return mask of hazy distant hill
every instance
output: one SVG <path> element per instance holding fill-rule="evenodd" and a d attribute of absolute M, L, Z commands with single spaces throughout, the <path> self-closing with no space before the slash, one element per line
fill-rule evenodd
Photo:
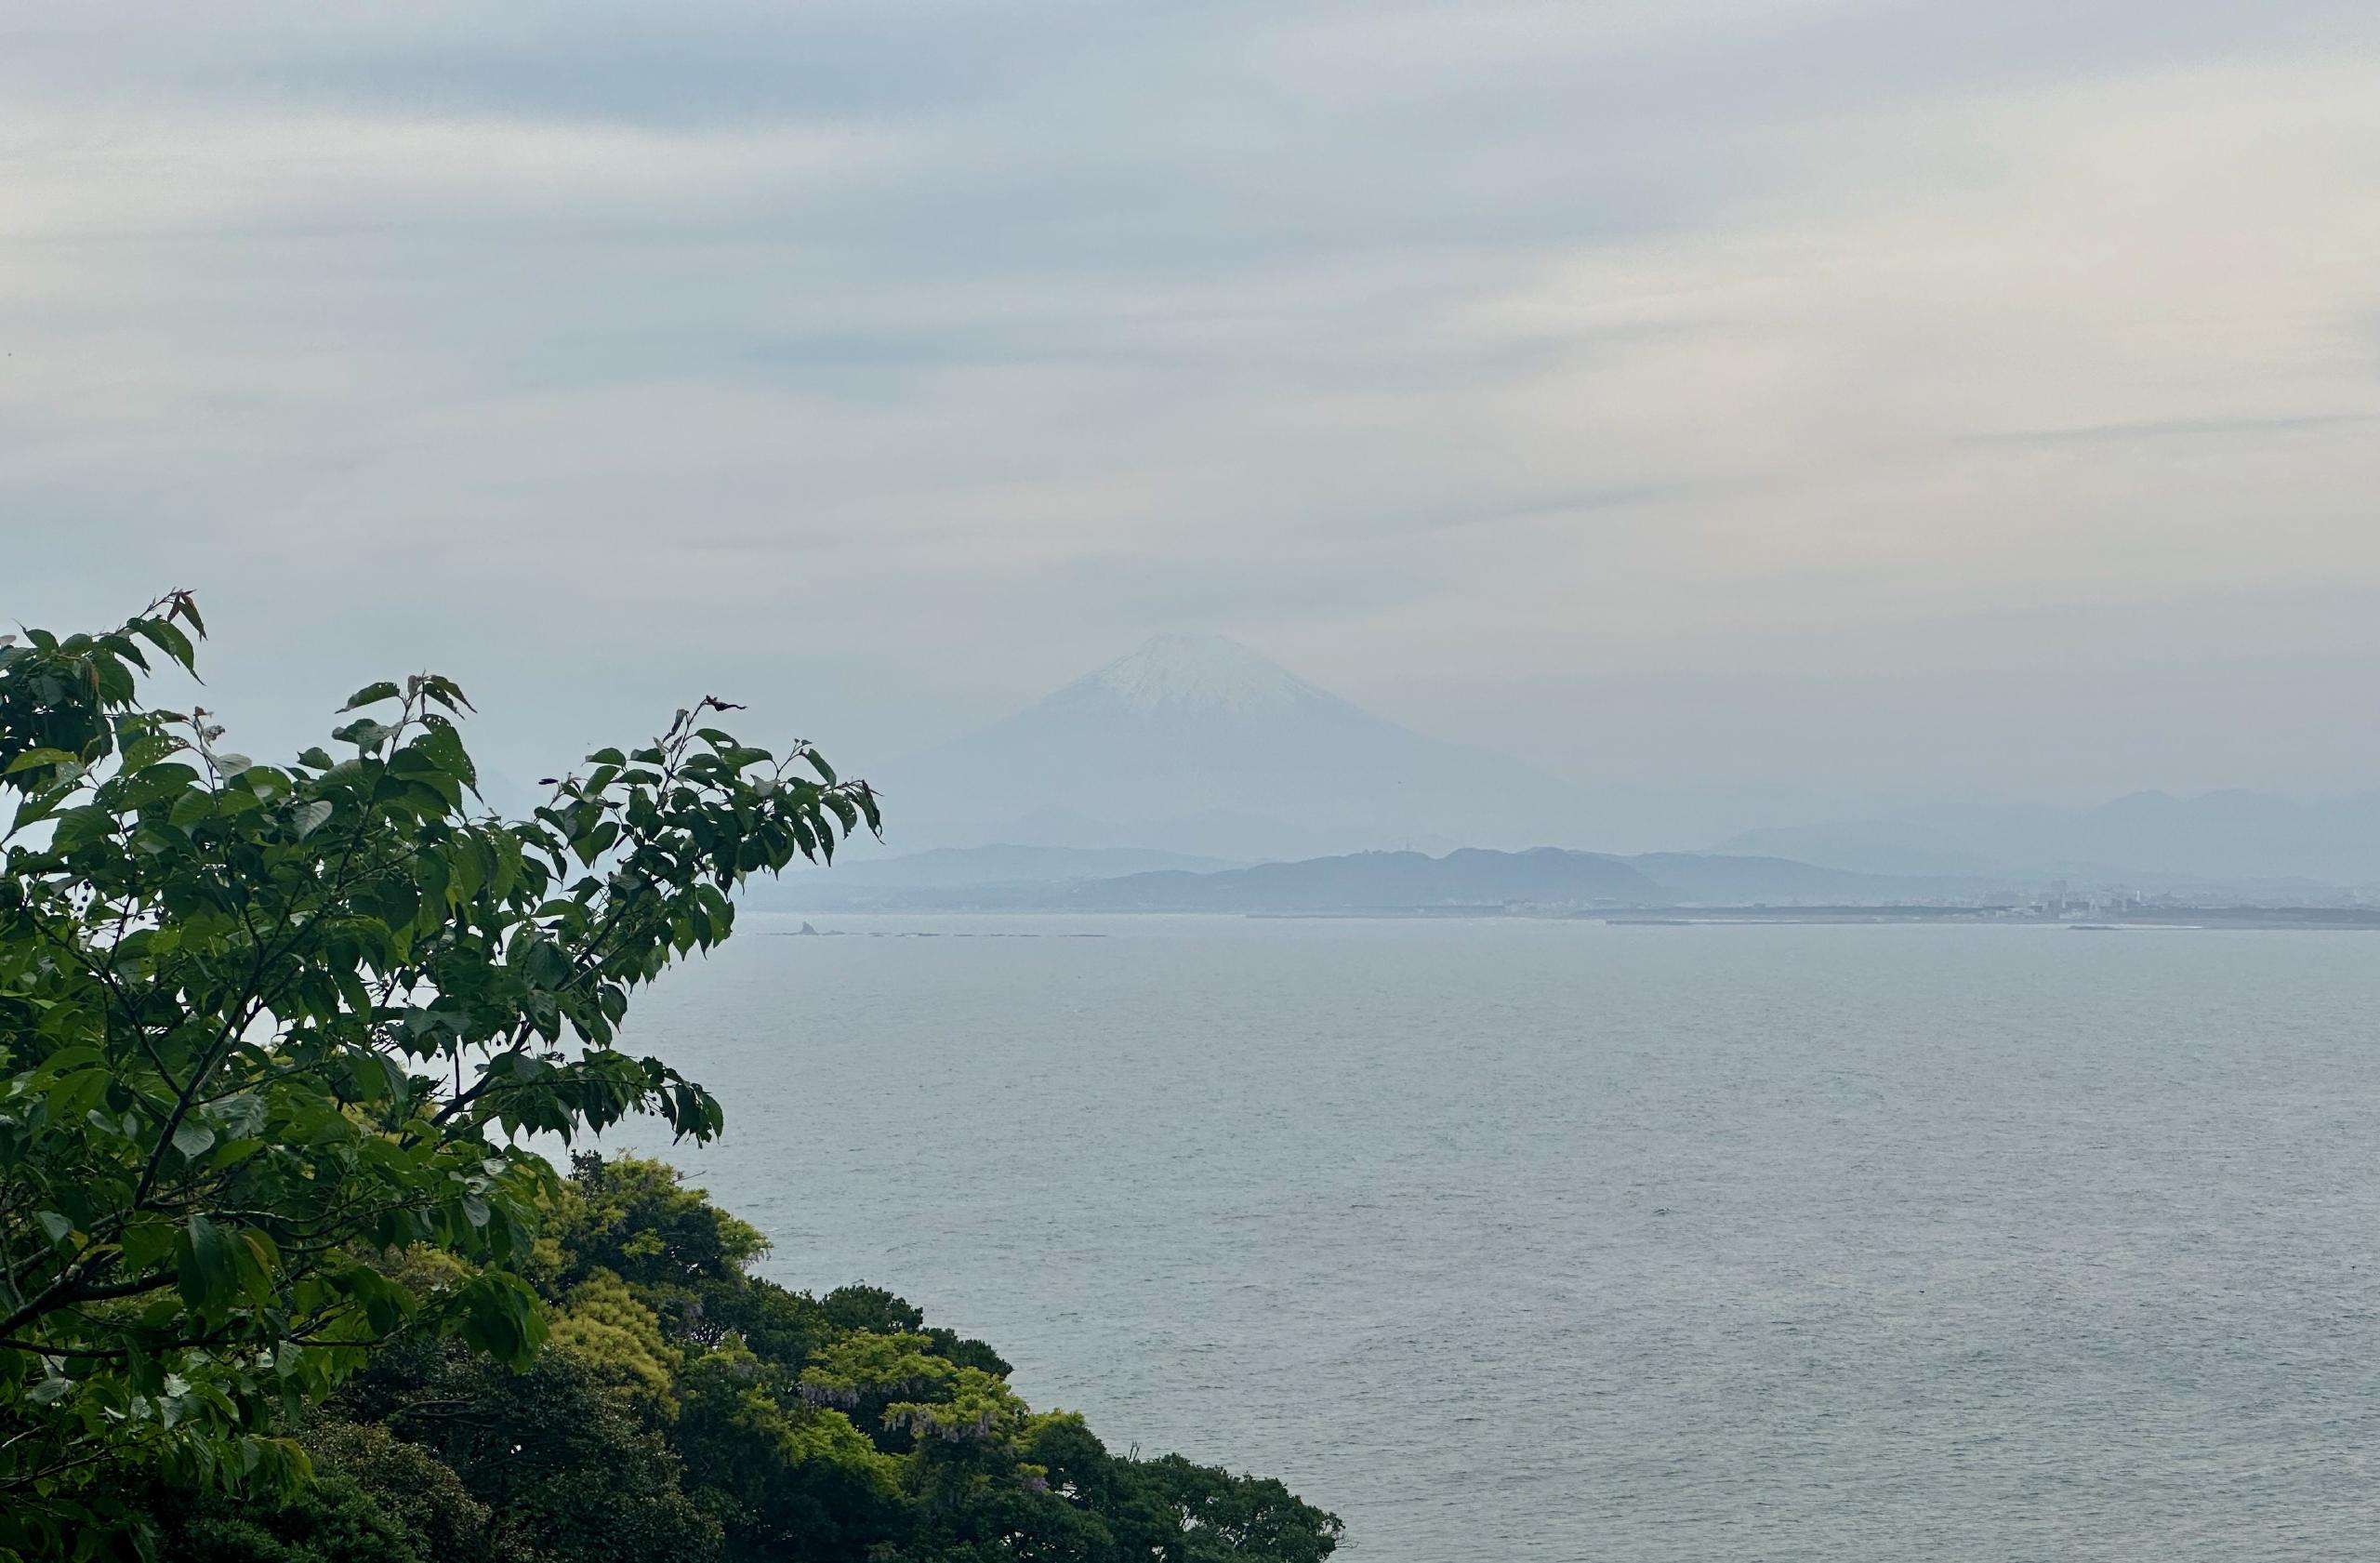
<path fill-rule="evenodd" d="M 1884 875 L 1939 876 L 1978 876 L 1990 873 L 1996 865 L 1991 858 L 1950 830 L 1897 821 L 1861 820 L 1811 825 L 1765 828 L 1740 832 L 1719 843 L 1718 853 L 1773 856 L 1852 872 Z"/>
<path fill-rule="evenodd" d="M 1864 871 L 1977 874 L 2037 881 L 2127 881 L 2148 885 L 2365 885 L 2380 882 L 2380 793 L 2305 805 L 2271 794 L 2229 790 L 2186 798 L 2148 790 L 2088 809 L 2013 811 L 1974 820 L 1925 823 L 1866 820 L 1753 830 L 1730 837 L 1719 850 L 1771 853 L 1816 864 Z"/>
<path fill-rule="evenodd" d="M 835 875 L 803 875 L 786 881 L 780 901 L 805 910 L 928 910 L 940 909 L 1251 912 L 1397 911 L 1508 907 L 1665 907 L 1687 905 L 1873 904 L 1940 898 L 1972 890 L 1966 883 L 1861 875 L 1768 858 L 1664 854 L 1632 858 L 1541 847 L 1517 854 L 1469 848 L 1435 857 L 1413 852 L 1364 853 L 1204 873 L 1167 870 L 1078 881 L 873 885 L 839 882 Z"/>
<path fill-rule="evenodd" d="M 2380 794 L 2304 804 L 2273 795 L 2233 789 L 2181 798 L 2157 791 L 2135 793 L 2074 815 L 2006 820 L 1995 834 L 2002 853 L 2029 849 L 2053 857 L 2061 866 L 2106 863 L 2208 879 L 2300 878 L 2347 883 L 2380 880 Z"/>
<path fill-rule="evenodd" d="M 1074 887 L 1069 904 L 1100 910 L 1173 909 L 1250 911 L 1414 909 L 1531 904 L 1661 905 L 1674 899 L 1662 886 L 1615 857 L 1546 848 L 1515 854 L 1464 848 L 1437 858 L 1412 852 L 1367 853 L 1199 875 L 1178 873 L 1141 874 Z"/>
<path fill-rule="evenodd" d="M 964 888 L 983 885 L 1068 882 L 1167 870 L 1204 873 L 1241 867 L 1231 860 L 1134 848 L 1091 849 L 1029 846 L 1002 843 L 974 848 L 942 848 L 892 856 L 840 859 L 830 869 L 800 870 L 795 875 L 831 873 L 832 886 Z M 758 905 L 785 898 L 781 889 L 765 881 L 748 891 Z"/>
<path fill-rule="evenodd" d="M 1078 846 L 1125 844 L 1216 856 L 1307 855 L 1407 841 L 1516 845 L 1567 836 L 1581 811 L 1576 789 L 1502 757 L 1428 738 L 1328 694 L 1239 643 L 1216 636 L 1164 635 L 999 722 L 879 772 L 900 839 L 950 845 L 994 839 Z"/>
<path fill-rule="evenodd" d="M 1768 855 L 1716 854 L 1665 853 L 1630 855 L 1624 861 L 1662 886 L 1681 904 L 1858 904 L 1949 899 L 1990 894 L 1996 886 L 1980 877 L 1935 873 L 1887 875 L 1847 870 Z"/>

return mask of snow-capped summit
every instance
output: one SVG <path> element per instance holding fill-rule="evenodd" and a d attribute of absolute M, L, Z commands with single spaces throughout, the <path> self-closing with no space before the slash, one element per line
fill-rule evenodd
<path fill-rule="evenodd" d="M 1425 737 L 1318 688 L 1242 644 L 1216 635 L 1163 634 L 1004 719 L 936 748 L 877 770 L 889 833 L 904 847 L 987 845 L 1148 848 L 1239 859 L 1296 856 L 1449 838 L 1523 846 L 1567 839 L 1577 798 L 1570 788 L 1501 758 Z"/>
<path fill-rule="evenodd" d="M 1050 703 L 1098 702 L 1118 704 L 1139 712 L 1247 713 L 1291 710 L 1302 706 L 1334 703 L 1333 698 L 1242 643 L 1216 634 L 1162 634 L 1054 694 Z"/>

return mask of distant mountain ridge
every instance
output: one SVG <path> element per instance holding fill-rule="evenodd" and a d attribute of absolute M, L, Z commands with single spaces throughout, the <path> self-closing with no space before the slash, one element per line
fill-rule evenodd
<path fill-rule="evenodd" d="M 1213 874 L 1144 873 L 1075 887 L 1074 905 L 1104 910 L 1297 911 L 1436 909 L 1523 903 L 1632 906 L 1665 905 L 1675 898 L 1661 885 L 1617 857 L 1543 848 L 1514 854 L 1464 848 L 1435 858 L 1416 852 L 1379 852 L 1259 866 Z"/>
<path fill-rule="evenodd" d="M 1438 856 L 1402 851 L 1346 854 L 1201 873 L 1170 869 L 1093 880 L 931 886 L 838 884 L 832 874 L 798 876 L 761 904 L 786 901 L 801 910 L 1064 910 L 1085 911 L 1336 912 L 1421 911 L 1506 907 L 1663 907 L 1696 905 L 1884 904 L 1975 893 L 1980 886 L 1960 882 L 1862 875 L 1769 858 L 1657 854 L 1626 857 L 1539 847 L 1517 853 L 1465 848 Z"/>
<path fill-rule="evenodd" d="M 837 886 L 958 888 L 992 884 L 1068 882 L 1158 871 L 1210 872 L 1245 866 L 1228 860 L 1133 848 L 1078 849 L 1037 847 L 998 843 L 977 848 L 941 848 L 893 856 L 840 860 L 830 869 Z"/>

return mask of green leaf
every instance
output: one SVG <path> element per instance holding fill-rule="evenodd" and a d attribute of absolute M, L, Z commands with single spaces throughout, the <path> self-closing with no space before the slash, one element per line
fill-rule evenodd
<path fill-rule="evenodd" d="M 513 963 L 528 982 L 540 988 L 557 987 L 569 980 L 572 970 L 571 962 L 553 941 L 541 937 L 525 940 L 515 948 Z"/>
<path fill-rule="evenodd" d="M 363 1305 L 369 1327 L 376 1333 L 386 1334 L 395 1330 L 413 1310 L 416 1303 L 411 1293 L 367 1265 L 356 1263 L 332 1278 L 333 1285 Z"/>
<path fill-rule="evenodd" d="M 141 635 L 190 670 L 194 671 L 194 649 L 191 642 L 167 620 L 143 617 L 133 625 L 134 631 Z"/>
<path fill-rule="evenodd" d="M 421 681 L 422 689 L 429 698 L 437 702 L 450 711 L 464 711 L 475 709 L 466 695 L 452 680 L 437 674 L 427 674 Z"/>
<path fill-rule="evenodd" d="M 355 744 L 360 749 L 370 750 L 376 748 L 387 738 L 390 730 L 382 724 L 370 719 L 359 719 L 332 731 L 331 737 L 337 741 Z"/>
<path fill-rule="evenodd" d="M 429 787 L 446 809 L 460 809 L 463 787 L 458 777 L 426 752 L 422 745 L 417 742 L 407 746 L 390 757 L 390 766 L 391 774 Z"/>
<path fill-rule="evenodd" d="M 434 907 L 443 907 L 448 904 L 452 879 L 445 858 L 434 852 L 425 852 L 416 859 L 415 869 L 416 882 L 424 897 Z"/>
<path fill-rule="evenodd" d="M 420 896 L 416 885 L 403 881 L 390 879 L 367 889 L 368 903 L 392 931 L 410 925 L 420 908 Z"/>
<path fill-rule="evenodd" d="M 160 735 L 152 735 L 126 746 L 122 756 L 122 767 L 128 772 L 142 770 L 178 752 L 183 746 L 178 740 Z"/>
<path fill-rule="evenodd" d="M 79 763 L 79 756 L 56 748 L 38 748 L 30 749 L 17 757 L 7 768 L 6 774 L 10 775 L 41 767 L 56 765 L 71 765 Z"/>
<path fill-rule="evenodd" d="M 252 1300 L 261 1303 L 271 1299 L 273 1278 L 282 1270 L 282 1261 L 278 1247 L 266 1233 L 247 1228 L 239 1234 L 240 1240 L 236 1250 L 244 1290 Z"/>
<path fill-rule="evenodd" d="M 108 810 L 95 805 L 86 805 L 66 811 L 59 816 L 52 841 L 52 850 L 61 853 L 71 853 L 105 839 L 114 831 L 116 822 Z"/>
<path fill-rule="evenodd" d="M 218 1315 L 236 1294 L 239 1278 L 239 1248 L 231 1235 L 202 1213 L 190 1216 L 176 1246 L 178 1288 L 186 1305 L 206 1316 Z"/>
<path fill-rule="evenodd" d="M 170 1224 L 159 1218 L 151 1217 L 136 1221 L 125 1230 L 121 1239 L 123 1264 L 134 1271 L 146 1270 L 166 1257 L 175 1248 L 176 1232 Z"/>
<path fill-rule="evenodd" d="M 435 715 L 427 719 L 430 724 L 416 746 L 436 762 L 443 771 L 476 790 L 477 785 L 476 770 L 467 752 L 456 729 Z"/>
<path fill-rule="evenodd" d="M 340 715 L 364 706 L 400 697 L 402 693 L 399 686 L 394 682 L 381 681 L 365 686 L 355 692 L 338 709 Z"/>
<path fill-rule="evenodd" d="M 174 1131 L 171 1143 L 187 1159 L 195 1160 L 215 1145 L 217 1137 L 214 1129 L 187 1118 Z"/>
<path fill-rule="evenodd" d="M 60 788 L 48 793 L 30 796 L 20 804 L 15 815 L 10 828 L 12 833 L 49 816 L 56 808 L 70 793 L 70 789 Z"/>
<path fill-rule="evenodd" d="M 607 820 L 584 836 L 573 841 L 573 849 L 582 863 L 589 866 L 616 841 L 620 833 L 619 822 Z"/>
<path fill-rule="evenodd" d="M 477 835 L 467 835 L 456 841 L 446 861 L 452 893 L 457 901 L 467 903 L 473 901 L 494 872 L 494 854 Z"/>
<path fill-rule="evenodd" d="M 403 1072 L 393 1059 L 374 1051 L 359 1049 L 349 1053 L 344 1057 L 350 1092 L 358 1102 L 372 1103 L 391 1099 L 403 1091 L 405 1084 Z"/>
<path fill-rule="evenodd" d="M 456 1297 L 461 1310 L 459 1331 L 467 1343 L 512 1367 L 525 1367 L 545 1335 L 544 1319 L 527 1285 L 518 1278 L 501 1271 L 483 1271 L 463 1286 Z"/>
<path fill-rule="evenodd" d="M 53 1246 L 63 1246 L 74 1229 L 72 1221 L 59 1212 L 46 1210 L 35 1212 L 35 1219 L 48 1236 Z"/>
<path fill-rule="evenodd" d="M 226 1133 L 235 1137 L 251 1137 L 260 1133 L 266 1123 L 266 1105 L 263 1097 L 253 1092 L 242 1092 L 214 1103 L 211 1113 Z"/>

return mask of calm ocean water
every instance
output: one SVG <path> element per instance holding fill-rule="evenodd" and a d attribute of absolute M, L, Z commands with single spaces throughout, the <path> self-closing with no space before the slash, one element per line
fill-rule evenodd
<path fill-rule="evenodd" d="M 668 1053 L 727 1100 L 727 1140 L 673 1159 L 775 1240 L 766 1273 L 804 1289 L 868 1279 L 1006 1353 L 1032 1403 L 1081 1410 L 1108 1442 L 1272 1473 L 1344 1518 L 1363 1563 L 1499 1559 L 2224 1559 L 2380 1556 L 2380 934 L 1923 927 L 1627 927 L 1527 921 L 1258 921 L 1223 919 L 813 919 L 853 937 L 778 937 L 798 921 L 748 915 L 734 943 L 642 1000 L 631 1043 Z"/>

